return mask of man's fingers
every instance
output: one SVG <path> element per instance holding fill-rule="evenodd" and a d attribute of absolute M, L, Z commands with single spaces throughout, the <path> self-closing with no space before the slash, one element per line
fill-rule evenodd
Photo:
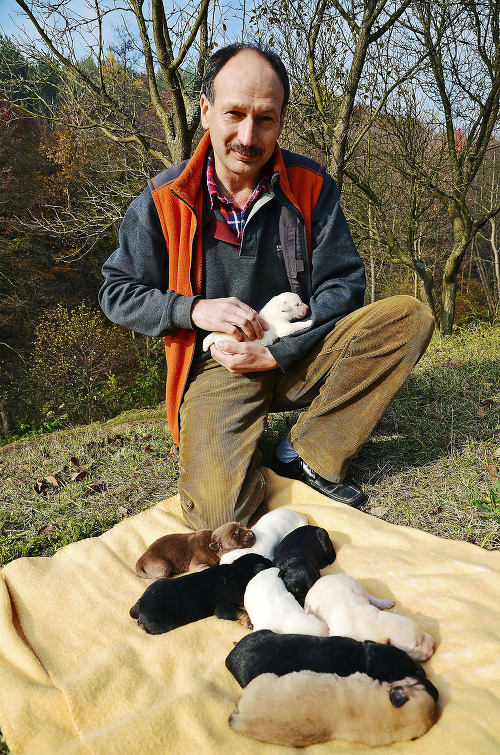
<path fill-rule="evenodd" d="M 257 312 L 234 297 L 228 299 L 198 300 L 194 303 L 191 315 L 192 322 L 195 326 L 208 331 L 216 331 L 227 332 L 242 341 L 243 335 L 250 340 L 262 338 L 267 325 Z"/>
<path fill-rule="evenodd" d="M 230 355 L 231 354 L 244 353 L 244 349 L 241 349 L 242 343 L 229 340 L 218 339 L 213 345 L 219 350 L 226 354 Z"/>
<path fill-rule="evenodd" d="M 235 326 L 250 340 L 259 339 L 263 337 L 265 328 L 263 326 L 264 321 L 255 310 L 244 304 L 238 303 L 235 307 L 235 309 L 228 318 L 228 323 Z"/>

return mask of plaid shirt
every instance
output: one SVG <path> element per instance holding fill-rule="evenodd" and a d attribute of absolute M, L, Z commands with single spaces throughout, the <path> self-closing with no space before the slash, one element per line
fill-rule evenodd
<path fill-rule="evenodd" d="M 251 195 L 244 208 L 240 208 L 224 197 L 220 193 L 215 182 L 214 173 L 214 154 L 212 148 L 209 154 L 207 164 L 207 182 L 210 199 L 210 210 L 214 209 L 215 200 L 217 199 L 219 204 L 219 208 L 225 220 L 234 234 L 241 240 L 247 214 L 257 199 L 266 191 L 270 174 L 270 167 L 268 162 L 263 168 L 259 182 Z"/>

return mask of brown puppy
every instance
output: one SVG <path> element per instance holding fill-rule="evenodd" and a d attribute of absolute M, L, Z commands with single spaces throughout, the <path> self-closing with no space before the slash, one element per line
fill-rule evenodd
<path fill-rule="evenodd" d="M 226 552 L 236 549 L 251 547 L 255 541 L 255 533 L 250 529 L 245 528 L 236 522 L 230 522 L 214 530 L 207 529 L 189 533 L 177 533 L 166 535 L 153 542 L 137 562 L 135 569 L 137 574 L 142 577 L 154 580 L 176 574 L 192 571 L 198 571 L 219 564 L 220 557 Z"/>
<path fill-rule="evenodd" d="M 341 739 L 374 747 L 410 740 L 423 735 L 437 720 L 437 702 L 419 681 L 412 677 L 395 682 L 380 682 L 362 673 L 356 673 L 347 677 L 301 670 L 281 677 L 268 673 L 256 677 L 244 690 L 240 701 L 229 719 L 229 725 L 234 731 L 261 741 L 294 747 L 302 747 L 334 739 Z"/>

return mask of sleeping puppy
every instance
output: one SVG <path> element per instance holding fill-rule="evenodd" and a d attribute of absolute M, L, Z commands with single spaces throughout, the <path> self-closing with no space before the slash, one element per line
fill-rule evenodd
<path fill-rule="evenodd" d="M 160 634 L 195 621 L 214 615 L 221 619 L 236 620 L 245 626 L 249 626 L 248 614 L 242 608 L 245 588 L 252 577 L 261 570 L 273 566 L 270 561 L 257 554 L 249 554 L 233 564 L 222 566 L 218 565 L 173 579 L 160 579 L 150 584 L 134 606 L 130 610 L 130 614 L 148 634 Z"/>
<path fill-rule="evenodd" d="M 325 529 L 316 526 L 306 525 L 295 530 L 286 536 L 278 546 L 273 559 L 275 564 L 279 569 L 279 575 L 287 588 L 302 606 L 307 592 L 320 577 L 320 570 L 333 563 L 336 557 L 335 551 L 328 533 Z"/>
<path fill-rule="evenodd" d="M 297 322 L 291 320 L 297 320 L 307 315 L 309 307 L 303 303 L 297 294 L 290 292 L 285 292 L 274 297 L 260 310 L 259 314 L 270 326 L 261 339 L 255 339 L 264 346 L 272 345 L 278 339 L 309 327 L 312 325 L 312 320 Z M 213 332 L 205 337 L 202 347 L 206 352 L 212 344 L 220 340 L 227 340 L 236 341 L 237 339 L 232 335 L 220 332 Z M 245 341 L 250 340 L 245 337 Z"/>
<path fill-rule="evenodd" d="M 306 595 L 305 606 L 328 625 L 330 635 L 340 635 L 359 640 L 369 640 L 393 645 L 404 650 L 416 661 L 426 661 L 434 652 L 434 640 L 430 635 L 422 631 L 410 617 L 385 612 L 381 609 L 393 608 L 394 602 L 390 599 L 377 599 L 372 596 L 353 578 L 344 574 L 331 574 L 320 578 Z"/>
<path fill-rule="evenodd" d="M 228 564 L 248 553 L 257 553 L 272 560 L 277 546 L 285 536 L 297 528 L 307 524 L 307 519 L 304 515 L 290 509 L 283 508 L 279 508 L 264 514 L 252 528 L 256 538 L 254 545 L 250 548 L 235 550 L 225 554 L 221 557 L 220 564 Z"/>
<path fill-rule="evenodd" d="M 135 569 L 138 576 L 153 579 L 157 579 L 189 571 L 198 571 L 218 564 L 221 556 L 228 551 L 253 545 L 255 541 L 255 533 L 250 529 L 245 528 L 236 522 L 230 522 L 214 530 L 206 529 L 189 533 L 176 533 L 163 536 L 152 543 L 137 562 Z"/>
<path fill-rule="evenodd" d="M 321 673 L 333 673 L 343 677 L 359 672 L 364 673 L 376 680 L 386 682 L 393 682 L 410 677 L 423 684 L 433 699 L 438 700 L 438 692 L 432 683 L 427 679 L 424 669 L 402 650 L 396 647 L 372 642 L 361 642 L 345 637 L 319 637 L 297 634 L 278 634 L 265 629 L 248 634 L 240 640 L 226 658 L 226 666 L 243 688 L 261 674 L 271 673 L 281 676 L 296 671 L 309 670 Z"/>
<path fill-rule="evenodd" d="M 259 573 L 250 580 L 244 593 L 244 606 L 249 616 L 254 630 L 268 629 L 280 633 L 307 634 L 317 636 L 328 636 L 328 629 L 325 623 L 312 614 L 307 614 L 287 589 L 278 575 L 278 568 L 269 568 Z"/>
<path fill-rule="evenodd" d="M 429 730 L 438 718 L 437 702 L 423 684 L 412 678 L 407 678 L 391 683 L 377 681 L 362 673 L 356 673 L 348 677 L 302 670 L 279 677 L 273 674 L 265 674 L 256 678 L 244 689 L 239 703 L 229 718 L 229 725 L 234 731 L 261 741 L 292 747 L 303 747 L 334 739 L 340 739 L 362 743 L 371 747 L 378 747 L 419 737 Z"/>

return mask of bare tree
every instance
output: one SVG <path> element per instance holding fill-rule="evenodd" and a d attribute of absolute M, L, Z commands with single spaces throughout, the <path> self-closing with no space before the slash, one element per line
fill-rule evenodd
<path fill-rule="evenodd" d="M 385 54 L 385 39 L 412 1 L 394 2 L 390 0 L 364 0 L 358 3 L 338 0 L 319 0 L 307 5 L 297 0 L 266 0 L 258 4 L 253 16 L 253 21 L 262 36 L 277 45 L 285 58 L 295 85 L 296 105 L 291 114 L 292 129 L 288 136 L 293 138 L 293 123 L 300 123 L 295 132 L 328 155 L 330 170 L 341 190 L 346 166 L 353 157 L 358 143 L 368 131 L 396 84 L 389 78 L 395 67 Z M 370 96 L 374 100 L 373 81 L 374 66 L 378 69 L 377 84 L 378 101 L 367 119 L 353 119 L 357 105 Z M 371 70 L 368 78 L 365 67 L 369 61 Z M 410 77 L 411 69 L 404 74 Z"/>
<path fill-rule="evenodd" d="M 89 0 L 83 13 L 74 10 L 71 0 L 63 0 L 56 4 L 43 0 L 16 0 L 17 4 L 31 23 L 46 47 L 45 63 L 56 69 L 58 74 L 58 96 L 55 101 L 45 101 L 46 117 L 56 120 L 67 120 L 67 112 L 80 112 L 83 117 L 72 124 L 78 128 L 99 128 L 111 139 L 119 144 L 134 147 L 165 166 L 189 157 L 194 134 L 199 124 L 199 91 L 205 60 L 213 42 L 214 27 L 209 25 L 209 14 L 213 9 L 210 0 L 199 0 L 197 4 L 173 5 L 168 14 L 162 0 L 152 0 L 150 17 L 142 0 L 109 1 Z M 124 30 L 122 43 L 111 55 L 104 36 L 104 23 L 114 16 Z M 138 85 L 137 72 L 126 62 L 136 51 L 145 71 L 142 87 Z M 32 60 L 40 60 L 41 54 L 38 46 L 24 43 L 23 48 Z M 31 105 L 42 95 L 33 86 Z M 147 110 L 155 116 L 149 121 L 143 117 Z M 120 65 L 112 65 L 121 56 Z"/>
<path fill-rule="evenodd" d="M 426 51 L 430 67 L 421 69 L 415 80 L 419 86 L 416 96 L 424 122 L 434 133 L 431 148 L 418 161 L 408 149 L 403 154 L 408 175 L 445 210 L 450 228 L 451 248 L 444 262 L 441 283 L 441 306 L 436 318 L 443 334 L 450 334 L 453 326 L 458 274 L 467 249 L 476 235 L 500 210 L 498 202 L 487 210 L 477 213 L 471 201 L 471 187 L 493 142 L 493 137 L 499 121 L 500 93 L 500 2 L 414 2 L 412 15 L 406 18 L 406 27 L 415 46 Z M 418 272 L 422 278 L 429 272 L 424 263 Z M 432 151 L 432 160 L 427 159 Z"/>

